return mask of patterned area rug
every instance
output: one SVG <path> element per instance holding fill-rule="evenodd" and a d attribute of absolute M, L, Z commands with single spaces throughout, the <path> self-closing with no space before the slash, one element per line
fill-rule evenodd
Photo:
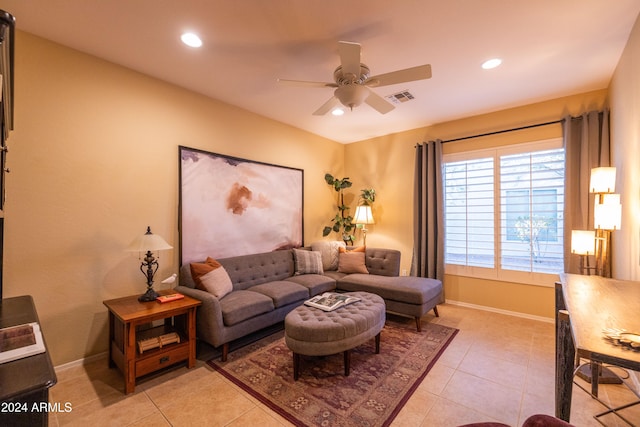
<path fill-rule="evenodd" d="M 374 339 L 352 350 L 350 376 L 344 377 L 343 354 L 321 357 L 302 357 L 299 381 L 293 381 L 293 360 L 291 352 L 286 345 L 281 331 L 252 344 L 230 353 L 227 362 L 221 362 L 217 359 L 210 360 L 208 364 L 253 396 L 297 426 L 388 426 L 459 330 L 448 327 L 429 323 L 423 324 L 422 332 L 416 332 L 414 320 L 388 316 L 386 324 L 381 334 L 381 353 L 375 354 Z"/>

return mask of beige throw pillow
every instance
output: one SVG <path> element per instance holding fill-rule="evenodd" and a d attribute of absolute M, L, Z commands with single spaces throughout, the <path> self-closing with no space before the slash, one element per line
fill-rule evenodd
<path fill-rule="evenodd" d="M 210 293 L 216 297 L 221 298 L 233 290 L 233 286 L 230 277 L 222 265 L 213 258 L 208 257 L 205 263 L 191 263 L 190 265 L 191 273 L 195 283 L 196 288 Z"/>
<path fill-rule="evenodd" d="M 339 249 L 346 247 L 344 242 L 338 241 L 318 241 L 312 243 L 311 246 L 312 251 L 316 251 L 321 253 L 323 271 L 334 271 L 338 269 L 339 255 Z"/>

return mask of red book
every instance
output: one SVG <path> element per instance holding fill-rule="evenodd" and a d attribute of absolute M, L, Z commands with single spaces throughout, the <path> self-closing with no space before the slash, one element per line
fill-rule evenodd
<path fill-rule="evenodd" d="M 157 301 L 161 303 L 164 303 L 184 298 L 184 295 L 179 293 L 172 293 L 174 294 L 162 295 L 158 297 L 157 296 Z"/>

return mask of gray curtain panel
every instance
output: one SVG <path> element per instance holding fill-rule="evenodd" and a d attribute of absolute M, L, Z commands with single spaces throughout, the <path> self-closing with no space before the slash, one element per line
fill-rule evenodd
<path fill-rule="evenodd" d="M 414 244 L 411 271 L 411 276 L 424 277 L 443 280 L 444 274 L 444 215 L 443 192 L 442 163 L 442 140 L 438 140 L 416 145 L 414 188 Z"/>
<path fill-rule="evenodd" d="M 594 195 L 589 193 L 589 181 L 592 168 L 610 166 L 609 115 L 608 110 L 584 113 L 579 117 L 566 117 L 563 121 L 563 135 L 565 151 L 565 187 L 564 210 L 564 259 L 565 271 L 569 273 L 579 273 L 579 256 L 571 254 L 571 230 L 593 230 L 593 215 Z"/>

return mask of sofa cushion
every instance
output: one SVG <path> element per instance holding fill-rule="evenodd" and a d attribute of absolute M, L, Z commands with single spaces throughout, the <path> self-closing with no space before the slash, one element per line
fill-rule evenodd
<path fill-rule="evenodd" d="M 310 274 L 323 274 L 323 266 L 320 252 L 297 249 L 293 249 L 295 264 L 295 275 Z"/>
<path fill-rule="evenodd" d="M 274 307 L 277 308 L 293 303 L 297 301 L 302 301 L 308 298 L 308 289 L 298 284 L 288 281 L 275 281 L 254 286 L 248 289 L 248 291 L 260 293 L 272 299 Z"/>
<path fill-rule="evenodd" d="M 323 274 L 323 275 L 332 279 L 336 281 L 338 281 L 347 275 L 346 273 L 341 273 L 336 270 L 337 271 L 327 271 L 325 270 Z"/>
<path fill-rule="evenodd" d="M 208 257 L 205 263 L 191 263 L 190 267 L 196 288 L 210 293 L 220 299 L 233 290 L 233 288 L 231 280 L 225 269 L 215 259 Z"/>
<path fill-rule="evenodd" d="M 441 294 L 442 290 L 442 284 L 440 280 L 410 276 L 399 276 L 393 277 L 373 275 L 355 274 L 345 276 L 338 281 L 338 289 L 345 291 L 360 291 L 371 292 L 377 294 L 386 300 L 398 301 L 411 304 L 421 305 L 431 300 Z"/>
<path fill-rule="evenodd" d="M 242 290 L 238 290 L 230 293 L 220 300 L 220 305 L 224 323 L 225 325 L 230 326 L 259 315 L 274 310 L 274 305 L 272 299 L 260 293 L 256 292 Z"/>
<path fill-rule="evenodd" d="M 311 247 L 312 251 L 316 251 L 321 253 L 323 268 L 324 271 L 333 270 L 337 270 L 338 266 L 339 254 L 339 248 L 345 248 L 346 246 L 344 242 L 338 241 L 319 241 L 311 243 Z"/>
<path fill-rule="evenodd" d="M 293 276 L 284 280 L 293 282 L 305 287 L 308 291 L 308 297 L 310 297 L 329 291 L 335 290 L 337 281 L 330 277 L 324 275 L 310 274 Z"/>
<path fill-rule="evenodd" d="M 338 268 L 338 272 L 350 274 L 355 273 L 369 274 L 365 264 L 365 247 L 362 246 L 349 251 L 343 248 L 340 248 Z"/>

